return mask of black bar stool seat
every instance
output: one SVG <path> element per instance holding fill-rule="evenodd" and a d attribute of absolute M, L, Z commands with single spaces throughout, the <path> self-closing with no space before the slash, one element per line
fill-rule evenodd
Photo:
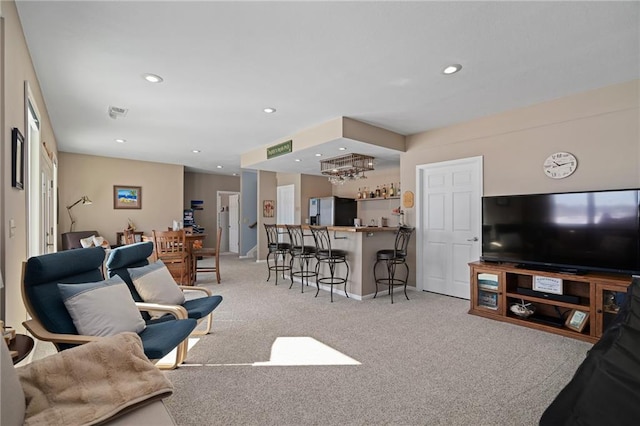
<path fill-rule="evenodd" d="M 330 235 L 326 226 L 311 226 L 310 228 L 316 245 L 315 256 L 317 261 L 316 268 L 316 280 L 317 290 L 315 298 L 319 294 L 320 284 L 330 285 L 331 302 L 333 302 L 333 286 L 343 284 L 346 297 L 348 298 L 347 287 L 349 272 L 349 266 L 347 260 L 347 253 L 345 250 L 333 249 L 331 247 Z M 346 268 L 346 273 L 344 277 L 336 276 L 336 266 L 339 264 L 344 264 Z M 321 277 L 319 275 L 320 266 L 324 264 L 329 266 L 329 276 Z"/>
<path fill-rule="evenodd" d="M 401 226 L 396 234 L 395 245 L 394 249 L 383 249 L 376 252 L 376 262 L 374 265 L 374 278 L 376 286 L 376 290 L 374 298 L 376 298 L 378 291 L 378 285 L 387 285 L 389 293 L 391 297 L 391 303 L 393 303 L 393 286 L 403 286 L 405 297 L 409 300 L 406 290 L 409 273 L 409 268 L 406 262 L 407 254 L 407 249 L 410 238 L 415 228 L 409 227 Z M 376 268 L 381 261 L 387 266 L 387 277 L 378 278 L 376 272 Z M 402 279 L 396 277 L 396 265 L 404 265 L 406 269 L 406 276 Z"/>
<path fill-rule="evenodd" d="M 316 250 L 314 246 L 304 245 L 304 233 L 302 227 L 299 225 L 285 225 L 291 241 L 290 248 L 291 261 L 290 262 L 292 276 L 300 277 L 301 281 L 301 292 L 304 292 L 305 279 L 308 287 L 308 278 L 316 276 L 315 267 L 312 271 L 309 266 L 310 262 L 315 258 Z M 298 262 L 299 270 L 294 270 L 294 263 L 297 259 Z M 293 278 L 290 287 L 291 288 L 293 284 Z"/>
<path fill-rule="evenodd" d="M 278 285 L 278 276 L 281 271 L 284 279 L 284 276 L 285 271 L 291 271 L 291 263 L 286 261 L 286 257 L 290 252 L 291 244 L 284 242 L 278 242 L 279 234 L 277 225 L 273 224 L 264 224 L 267 236 L 267 242 L 268 252 L 267 256 L 268 276 L 267 281 L 269 281 L 271 275 L 271 271 L 275 271 L 275 285 Z M 273 254 L 274 259 L 272 264 L 270 262 L 270 258 Z M 290 274 L 291 281 L 293 284 L 293 278 Z M 278 259 L 282 259 L 281 263 Z"/>

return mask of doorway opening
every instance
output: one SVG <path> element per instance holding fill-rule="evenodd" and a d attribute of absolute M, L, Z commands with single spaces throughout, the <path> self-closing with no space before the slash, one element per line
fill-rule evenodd
<path fill-rule="evenodd" d="M 232 191 L 217 191 L 217 226 L 222 228 L 220 247 L 220 253 L 229 252 L 239 254 L 240 228 L 240 193 Z"/>

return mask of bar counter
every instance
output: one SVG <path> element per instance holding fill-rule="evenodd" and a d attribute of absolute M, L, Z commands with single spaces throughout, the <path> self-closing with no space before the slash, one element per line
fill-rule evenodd
<path fill-rule="evenodd" d="M 373 272 L 373 268 L 376 261 L 376 251 L 383 249 L 394 249 L 397 227 L 339 226 L 326 226 L 330 232 L 332 248 L 344 250 L 347 252 L 347 260 L 349 267 L 349 274 L 347 286 L 349 297 L 359 300 L 373 297 L 375 293 L 375 284 Z M 342 285 L 334 287 L 334 295 L 344 296 L 344 287 Z M 387 297 L 387 286 L 380 286 L 378 294 L 379 297 Z M 336 270 L 336 276 L 344 276 L 346 270 L 344 266 L 339 265 Z M 386 268 L 379 264 L 378 271 L 379 277 L 386 276 Z M 315 245 L 310 232 L 305 241 L 306 245 Z M 321 268 L 320 275 L 328 276 L 328 271 Z M 329 291 L 329 286 L 325 287 L 321 285 L 321 289 Z M 397 272 L 404 276 L 403 267 Z M 309 229 L 309 225 L 302 225 L 303 229 Z M 285 228 L 284 224 L 277 227 Z M 318 297 L 322 297 L 321 293 Z"/>

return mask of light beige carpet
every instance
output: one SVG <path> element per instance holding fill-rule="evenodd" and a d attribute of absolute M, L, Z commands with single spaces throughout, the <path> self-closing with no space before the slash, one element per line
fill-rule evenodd
<path fill-rule="evenodd" d="M 392 306 L 386 293 L 373 300 L 358 301 L 334 295 L 334 303 L 330 303 L 328 293 L 323 291 L 314 299 L 315 287 L 307 287 L 302 295 L 299 282 L 290 291 L 287 284 L 266 282 L 266 265 L 250 259 L 240 260 L 234 256 L 221 256 L 222 284 L 215 284 L 214 274 L 201 274 L 199 283 L 224 296 L 224 300 L 215 312 L 212 333 L 200 339 L 189 352 L 186 365 L 166 373 L 175 386 L 175 394 L 166 402 L 178 425 L 536 425 L 544 409 L 572 376 L 591 345 L 564 337 L 468 315 L 469 301 L 424 292 L 410 291 L 408 302 L 399 291 Z M 356 365 L 298 365 L 276 366 L 270 361 L 273 343 L 280 337 L 309 337 L 360 363 Z M 299 358 L 309 359 L 304 353 L 295 352 Z M 324 349 L 313 349 L 326 356 Z"/>

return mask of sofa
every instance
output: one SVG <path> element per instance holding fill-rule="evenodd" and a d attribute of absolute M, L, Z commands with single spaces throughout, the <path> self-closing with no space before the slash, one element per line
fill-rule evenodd
<path fill-rule="evenodd" d="M 612 323 L 600 339 L 592 348 L 572 379 L 558 395 L 541 416 L 540 426 L 579 425 L 614 425 L 619 426 L 640 424 L 640 276 L 634 276 L 628 289 L 624 303 Z"/>
<path fill-rule="evenodd" d="M 93 236 L 101 236 L 97 231 L 75 231 L 61 234 L 62 240 L 62 250 L 67 250 L 79 248 L 83 248 L 80 240 L 86 238 Z"/>

